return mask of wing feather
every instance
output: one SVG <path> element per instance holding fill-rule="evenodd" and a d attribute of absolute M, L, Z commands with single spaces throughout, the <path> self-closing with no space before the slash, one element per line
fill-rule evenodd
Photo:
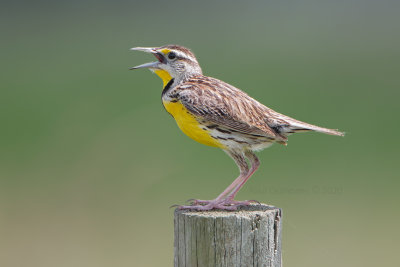
<path fill-rule="evenodd" d="M 201 120 L 213 123 L 230 131 L 238 132 L 244 134 L 267 137 L 275 139 L 278 141 L 287 141 L 286 136 L 282 135 L 273 128 L 268 125 L 268 118 L 266 115 L 266 107 L 261 104 L 238 89 L 230 85 L 216 79 L 202 76 L 202 78 L 196 79 L 193 78 L 183 84 L 182 89 L 176 88 L 179 93 L 178 99 L 190 112 Z"/>

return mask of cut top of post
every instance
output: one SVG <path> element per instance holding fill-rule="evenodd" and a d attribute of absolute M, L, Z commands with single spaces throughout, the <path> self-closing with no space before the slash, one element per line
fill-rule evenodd
<path fill-rule="evenodd" d="M 177 208 L 175 211 L 175 215 L 184 214 L 190 216 L 213 217 L 217 218 L 218 217 L 227 217 L 232 216 L 247 217 L 256 215 L 254 214 L 259 214 L 264 212 L 268 213 L 269 212 L 273 212 L 278 210 L 281 211 L 279 208 L 265 204 L 251 204 L 253 205 L 243 206 L 238 208 L 238 210 L 234 211 L 213 210 L 207 211 L 197 211 L 185 209 L 181 210 Z"/>

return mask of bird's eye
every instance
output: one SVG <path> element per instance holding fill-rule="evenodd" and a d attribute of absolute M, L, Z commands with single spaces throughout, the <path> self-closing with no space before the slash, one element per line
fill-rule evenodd
<path fill-rule="evenodd" d="M 176 54 L 174 52 L 170 52 L 168 55 L 168 58 L 171 59 L 171 60 L 176 58 Z"/>

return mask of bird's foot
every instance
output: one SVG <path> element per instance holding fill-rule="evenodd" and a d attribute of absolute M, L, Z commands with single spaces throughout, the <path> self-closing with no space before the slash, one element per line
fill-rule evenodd
<path fill-rule="evenodd" d="M 228 198 L 227 200 L 226 198 L 224 204 L 227 205 L 245 206 L 247 206 L 253 204 L 260 204 L 260 202 L 256 200 L 250 200 L 238 201 L 231 199 Z"/>
<path fill-rule="evenodd" d="M 243 206 L 247 206 L 251 204 L 255 203 L 259 204 L 259 202 L 255 200 L 238 201 L 232 200 L 234 199 L 226 198 L 228 199 L 216 200 L 218 199 L 212 200 L 203 200 L 191 199 L 187 201 L 191 201 L 191 205 L 178 206 L 179 209 L 187 209 L 201 211 L 205 211 L 214 209 L 227 210 L 237 210 L 238 207 Z"/>
<path fill-rule="evenodd" d="M 190 205 L 178 206 L 178 209 L 185 209 L 201 211 L 206 211 L 214 209 L 227 210 L 235 210 L 238 208 L 235 206 L 227 206 L 221 203 L 216 203 L 210 202 L 209 204 L 205 205 Z"/>
<path fill-rule="evenodd" d="M 191 203 L 189 204 L 191 205 L 178 206 L 179 209 L 188 209 L 202 211 L 210 210 L 215 209 L 222 209 L 233 210 L 233 209 L 225 207 L 223 203 L 226 200 L 222 199 L 207 200 L 191 199 L 190 199 L 186 201 Z"/>
<path fill-rule="evenodd" d="M 207 200 L 193 199 L 189 199 L 185 202 L 190 202 L 188 203 L 192 206 L 201 205 L 207 205 L 213 202 L 216 203 L 220 203 L 224 200 L 215 200 L 217 199 L 211 200 Z"/>

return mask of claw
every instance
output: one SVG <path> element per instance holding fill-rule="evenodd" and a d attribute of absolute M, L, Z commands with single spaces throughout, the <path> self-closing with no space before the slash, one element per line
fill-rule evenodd
<path fill-rule="evenodd" d="M 261 203 L 255 200 L 236 201 L 232 199 L 225 199 L 225 201 L 220 204 L 222 204 L 228 206 L 233 206 L 237 207 L 242 206 L 247 206 L 253 203 L 255 203 L 259 204 Z"/>
<path fill-rule="evenodd" d="M 172 205 L 168 208 L 171 208 L 169 209 L 179 207 L 181 205 L 175 204 L 173 205 Z"/>
<path fill-rule="evenodd" d="M 221 202 L 215 202 L 210 201 L 207 205 L 199 205 L 181 206 L 177 207 L 180 209 L 185 209 L 201 211 L 207 211 L 215 209 L 226 210 L 230 211 L 237 210 L 237 207 L 241 205 L 232 204 L 234 205 L 226 205 L 225 203 Z"/>
<path fill-rule="evenodd" d="M 215 206 L 216 209 L 227 210 L 233 211 L 238 209 L 236 208 L 239 207 L 234 205 L 228 206 L 222 205 L 219 205 Z"/>
<path fill-rule="evenodd" d="M 181 209 L 197 210 L 208 210 L 204 208 L 206 206 L 200 205 L 193 205 L 187 206 L 189 205 L 182 205 L 184 206 L 179 206 L 178 209 L 179 209 L 183 210 Z"/>
<path fill-rule="evenodd" d="M 185 209 L 201 211 L 206 211 L 214 209 L 226 210 L 231 211 L 236 210 L 241 206 L 247 206 L 253 203 L 261 204 L 256 200 L 236 201 L 232 199 L 228 198 L 225 199 L 204 200 L 194 199 L 189 199 L 185 202 L 190 202 L 189 205 L 173 205 L 169 208 L 177 207 L 179 209 Z"/>
<path fill-rule="evenodd" d="M 207 200 L 193 199 L 189 199 L 185 202 L 190 202 L 190 205 L 207 205 L 212 202 L 214 201 L 212 200 Z"/>

